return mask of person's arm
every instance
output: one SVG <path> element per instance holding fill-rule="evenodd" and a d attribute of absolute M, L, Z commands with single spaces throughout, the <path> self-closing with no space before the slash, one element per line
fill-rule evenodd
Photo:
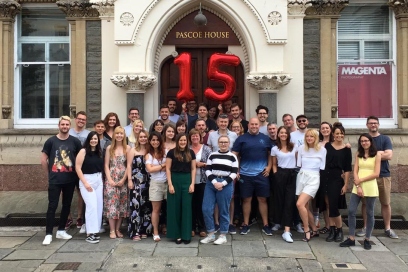
<path fill-rule="evenodd" d="M 174 194 L 175 192 L 174 188 L 172 184 L 171 175 L 171 171 L 172 159 L 168 157 L 166 159 L 166 173 L 168 185 L 169 192 L 170 194 Z"/>
<path fill-rule="evenodd" d="M 104 165 L 106 179 L 110 186 L 115 187 L 116 185 L 114 181 L 113 181 L 111 176 L 110 175 L 110 169 L 109 165 L 110 161 L 110 151 L 111 145 L 109 145 L 106 149 Z"/>
<path fill-rule="evenodd" d="M 92 192 L 93 190 L 92 188 L 86 180 L 82 171 L 82 167 L 86 152 L 85 149 L 81 149 L 77 155 L 75 162 L 75 169 L 79 179 L 83 184 L 86 189 L 88 192 Z"/>
<path fill-rule="evenodd" d="M 127 157 L 126 155 L 127 161 L 127 169 L 128 183 L 128 187 L 129 189 L 133 189 L 134 187 L 134 185 L 132 181 L 132 170 L 133 154 L 134 154 L 133 149 L 130 149 L 128 153 L 127 151 Z"/>

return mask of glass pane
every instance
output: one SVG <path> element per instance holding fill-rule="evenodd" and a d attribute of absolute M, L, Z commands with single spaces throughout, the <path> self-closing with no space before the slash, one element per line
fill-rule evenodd
<path fill-rule="evenodd" d="M 338 59 L 341 60 L 341 59 L 354 60 L 359 59 L 359 42 L 355 41 L 357 42 L 339 42 L 338 45 Z"/>
<path fill-rule="evenodd" d="M 69 61 L 69 43 L 52 43 L 50 44 L 49 45 L 49 61 L 53 62 L 56 61 Z"/>
<path fill-rule="evenodd" d="M 26 67 L 22 66 L 21 69 L 21 118 L 45 118 L 45 65 L 30 65 Z"/>
<path fill-rule="evenodd" d="M 21 36 L 69 36 L 69 24 L 64 13 L 56 8 L 41 9 L 35 8 L 23 8 L 22 13 Z"/>
<path fill-rule="evenodd" d="M 365 59 L 389 59 L 389 42 L 387 41 L 369 41 L 371 42 L 366 41 L 364 49 Z"/>
<path fill-rule="evenodd" d="M 44 62 L 45 60 L 45 44 L 37 43 L 26 43 L 21 45 L 21 61 L 24 62 Z"/>
<path fill-rule="evenodd" d="M 50 88 L 50 118 L 57 118 L 63 115 L 69 115 L 70 93 L 70 65 L 50 65 L 50 72 L 49 76 L 50 80 L 49 84 Z"/>

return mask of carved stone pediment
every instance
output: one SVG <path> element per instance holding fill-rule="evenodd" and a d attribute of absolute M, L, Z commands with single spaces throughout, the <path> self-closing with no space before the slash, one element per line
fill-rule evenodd
<path fill-rule="evenodd" d="M 99 13 L 96 9 L 92 7 L 92 3 L 86 0 L 58 0 L 56 3 L 59 8 L 69 17 L 77 18 L 84 17 L 99 17 Z"/>
<path fill-rule="evenodd" d="M 292 78 L 289 74 L 277 72 L 275 73 L 271 72 L 273 73 L 254 74 L 248 75 L 247 78 L 247 82 L 255 88 L 259 90 L 269 90 L 272 92 L 276 92 L 281 88 L 286 85 L 290 82 Z"/>
<path fill-rule="evenodd" d="M 150 88 L 156 83 L 157 83 L 157 78 L 155 75 L 149 74 L 132 74 L 128 73 L 130 74 L 116 74 L 114 75 L 110 78 L 112 83 L 121 88 L 123 88 L 127 90 L 134 91 L 140 90 L 145 91 Z"/>
<path fill-rule="evenodd" d="M 310 2 L 310 0 L 288 0 L 288 6 L 287 4 L 288 10 L 288 14 L 292 16 L 300 16 L 304 15 L 307 8 L 313 5 Z"/>
<path fill-rule="evenodd" d="M 0 18 L 5 18 L 14 19 L 17 13 L 18 14 L 21 10 L 21 6 L 17 1 L 11 0 L 0 0 Z"/>
<path fill-rule="evenodd" d="M 388 3 L 388 4 L 394 11 L 396 18 L 400 17 L 404 15 L 406 16 L 404 17 L 408 17 L 408 1 L 406 0 L 389 0 Z"/>
<path fill-rule="evenodd" d="M 312 4 L 312 5 L 306 9 L 306 15 L 339 15 L 342 10 L 349 4 L 349 0 L 312 0 L 308 2 Z"/>

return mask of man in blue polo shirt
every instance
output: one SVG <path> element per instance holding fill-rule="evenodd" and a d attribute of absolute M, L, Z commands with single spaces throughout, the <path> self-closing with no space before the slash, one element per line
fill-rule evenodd
<path fill-rule="evenodd" d="M 249 226 L 249 218 L 251 210 L 251 203 L 253 194 L 257 197 L 259 210 L 264 226 L 262 230 L 266 235 L 273 235 L 268 224 L 268 216 L 267 199 L 270 195 L 270 190 L 269 175 L 272 165 L 272 157 L 270 156 L 270 152 L 272 145 L 270 138 L 264 134 L 259 132 L 259 122 L 258 118 L 251 118 L 249 122 L 249 127 L 248 132 L 237 138 L 233 146 L 232 151 L 240 159 L 240 167 L 239 171 L 241 196 L 243 199 L 242 209 L 243 207 L 244 222 L 240 234 L 245 235 L 250 231 Z"/>

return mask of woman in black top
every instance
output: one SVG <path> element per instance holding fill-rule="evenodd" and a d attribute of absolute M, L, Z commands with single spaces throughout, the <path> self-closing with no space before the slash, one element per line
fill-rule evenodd
<path fill-rule="evenodd" d="M 103 163 L 102 154 L 100 146 L 100 141 L 98 135 L 95 131 L 91 131 L 88 135 L 84 143 L 84 148 L 81 149 L 76 158 L 76 165 L 75 169 L 80 180 L 79 187 L 84 201 L 86 205 L 85 219 L 86 223 L 87 236 L 86 241 L 90 243 L 99 243 L 99 238 L 98 233 L 100 229 L 102 219 L 103 201 L 103 183 L 102 179 Z"/>

